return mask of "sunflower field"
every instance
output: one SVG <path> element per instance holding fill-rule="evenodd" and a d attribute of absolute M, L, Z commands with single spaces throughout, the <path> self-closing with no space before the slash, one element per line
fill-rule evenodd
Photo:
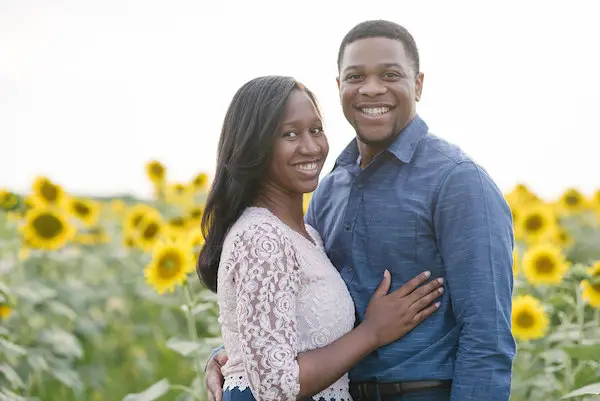
<path fill-rule="evenodd" d="M 16 194 L 5 188 L 0 190 L 0 401 L 184 401 L 205 400 L 204 365 L 213 348 L 221 344 L 216 296 L 201 286 L 195 274 L 195 259 L 204 242 L 200 226 L 209 178 L 202 172 L 188 182 L 170 182 L 165 168 L 158 160 L 146 164 L 146 173 L 154 191 L 153 199 L 142 201 L 129 197 L 112 198 L 84 197 L 66 193 L 62 186 L 47 177 L 37 177 L 27 194 Z M 515 224 L 513 331 L 519 345 L 513 369 L 512 400 L 600 400 L 600 193 L 588 196 L 570 188 L 558 199 L 541 199 L 523 184 L 504 195 L 512 210 Z"/>

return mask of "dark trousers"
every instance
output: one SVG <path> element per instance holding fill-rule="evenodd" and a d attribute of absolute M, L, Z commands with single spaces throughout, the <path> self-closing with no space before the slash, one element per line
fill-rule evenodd
<path fill-rule="evenodd" d="M 398 395 L 382 396 L 378 394 L 369 394 L 369 397 L 362 397 L 357 394 L 352 394 L 353 400 L 356 401 L 450 401 L 450 388 L 434 388 L 432 389 L 426 389 L 413 391 Z"/>

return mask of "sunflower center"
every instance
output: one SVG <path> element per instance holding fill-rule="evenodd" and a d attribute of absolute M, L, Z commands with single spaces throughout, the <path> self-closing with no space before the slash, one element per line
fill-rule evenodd
<path fill-rule="evenodd" d="M 184 193 L 185 192 L 185 188 L 183 185 L 179 184 L 176 184 L 174 188 L 176 193 L 178 193 L 180 195 Z"/>
<path fill-rule="evenodd" d="M 152 164 L 150 167 L 151 174 L 158 177 L 162 177 L 164 174 L 164 168 L 162 165 L 158 164 Z"/>
<path fill-rule="evenodd" d="M 539 231 L 543 226 L 543 220 L 541 216 L 537 215 L 531 215 L 526 221 L 526 227 L 527 231 L 534 232 Z"/>
<path fill-rule="evenodd" d="M 195 209 L 191 211 L 190 216 L 193 219 L 199 219 L 201 218 L 203 214 L 203 210 L 201 209 Z"/>
<path fill-rule="evenodd" d="M 45 239 L 51 239 L 56 237 L 62 232 L 64 228 L 63 224 L 60 219 L 55 216 L 51 214 L 42 214 L 35 219 L 32 224 L 34 229 L 39 236 Z"/>
<path fill-rule="evenodd" d="M 90 214 L 90 209 L 85 203 L 81 202 L 75 202 L 74 207 L 75 212 L 80 216 L 86 217 L 87 216 Z"/>
<path fill-rule="evenodd" d="M 176 276 L 182 269 L 182 260 L 180 256 L 177 252 L 171 251 L 163 255 L 158 264 L 160 277 L 164 279 L 170 279 Z"/>
<path fill-rule="evenodd" d="M 555 269 L 555 264 L 552 258 L 549 257 L 545 255 L 543 255 L 538 257 L 535 263 L 535 266 L 538 273 L 543 274 L 548 274 L 552 273 Z"/>
<path fill-rule="evenodd" d="M 522 328 L 530 328 L 534 325 L 535 321 L 534 317 L 530 312 L 526 311 L 522 311 L 517 317 L 516 322 L 517 325 Z"/>
<path fill-rule="evenodd" d="M 43 198 L 51 202 L 53 202 L 57 199 L 58 195 L 58 191 L 55 185 L 47 181 L 44 181 L 41 186 L 40 191 Z"/>
<path fill-rule="evenodd" d="M 578 206 L 580 203 L 580 197 L 576 194 L 568 194 L 565 198 L 565 203 L 570 206 Z"/>
<path fill-rule="evenodd" d="M 156 222 L 152 222 L 147 225 L 142 234 L 145 239 L 150 240 L 154 238 L 155 238 L 159 231 L 159 226 Z"/>
<path fill-rule="evenodd" d="M 132 221 L 133 227 L 138 227 L 140 224 L 143 218 L 143 214 L 142 213 L 136 214 L 138 215 L 133 216 Z"/>
<path fill-rule="evenodd" d="M 172 225 L 174 227 L 180 228 L 184 226 L 185 224 L 185 220 L 181 217 L 175 217 L 170 220 L 170 225 Z"/>

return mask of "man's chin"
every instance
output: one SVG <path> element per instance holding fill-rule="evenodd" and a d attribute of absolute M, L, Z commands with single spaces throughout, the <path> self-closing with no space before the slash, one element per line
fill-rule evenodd
<path fill-rule="evenodd" d="M 394 141 L 397 135 L 395 131 L 391 130 L 386 133 L 372 133 L 366 134 L 362 132 L 358 131 L 356 132 L 358 140 L 366 145 L 381 148 L 387 147 L 390 143 Z"/>

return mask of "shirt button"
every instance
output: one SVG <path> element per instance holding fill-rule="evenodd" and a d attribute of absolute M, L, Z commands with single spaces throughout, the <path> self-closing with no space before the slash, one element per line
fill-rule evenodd
<path fill-rule="evenodd" d="M 346 222 L 344 225 L 345 232 L 346 231 L 350 231 L 351 226 L 350 223 Z"/>

